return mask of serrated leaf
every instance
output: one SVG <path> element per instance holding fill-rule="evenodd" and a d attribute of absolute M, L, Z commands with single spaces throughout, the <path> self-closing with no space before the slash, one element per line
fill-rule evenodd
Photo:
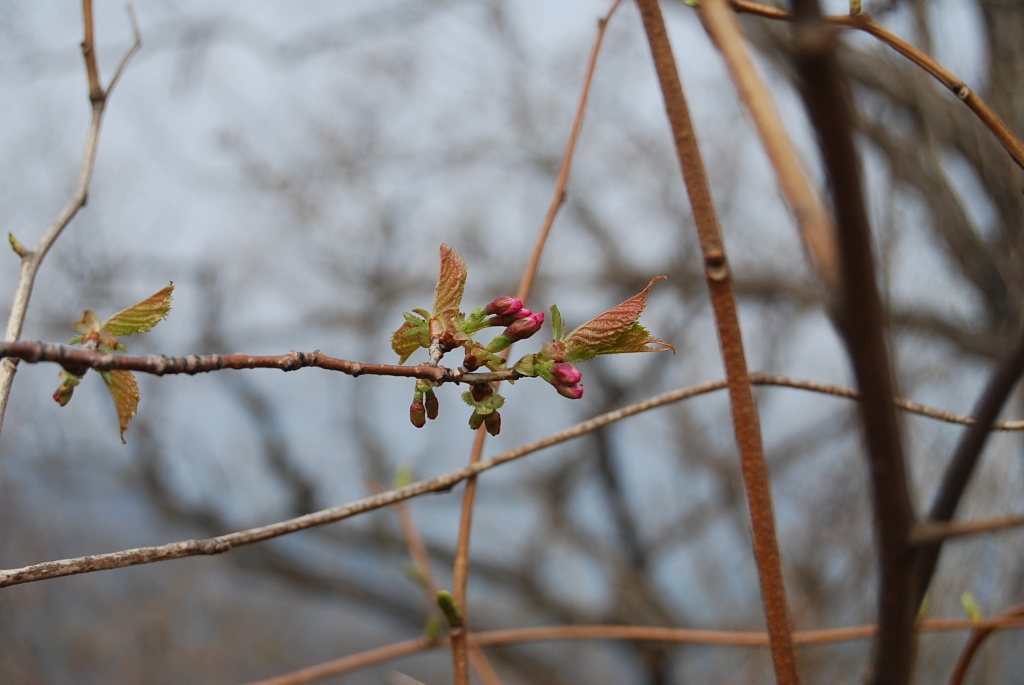
<path fill-rule="evenodd" d="M 652 279 L 642 291 L 619 305 L 578 327 L 564 339 L 565 361 L 572 362 L 582 362 L 601 354 L 644 352 L 675 350 L 674 346 L 663 340 L 654 337 L 637 321 L 646 305 L 647 296 L 655 283 L 666 277 L 662 276 Z"/>
<path fill-rule="evenodd" d="M 435 291 L 432 315 L 438 317 L 445 315 L 453 316 L 458 313 L 461 303 L 468 272 L 465 262 L 459 254 L 448 245 L 442 244 L 440 248 L 441 261 L 438 280 Z"/>
<path fill-rule="evenodd" d="M 116 336 L 132 335 L 150 330 L 169 313 L 171 307 L 172 293 L 175 285 L 171 284 L 142 301 L 115 314 L 103 322 L 101 329 Z"/>
<path fill-rule="evenodd" d="M 429 347 L 430 342 L 429 333 L 429 325 L 427 321 L 412 314 L 404 314 L 405 322 L 392 334 L 392 348 L 400 358 L 399 364 L 404 363 L 413 352 L 422 347 Z"/>
<path fill-rule="evenodd" d="M 136 414 L 140 397 L 138 385 L 132 372 L 124 370 L 112 370 L 100 372 L 114 402 L 118 417 L 122 444 L 126 442 L 124 435 L 130 421 Z"/>
<path fill-rule="evenodd" d="M 489 414 L 501 408 L 504 404 L 505 400 L 503 396 L 496 392 L 480 400 L 474 399 L 471 392 L 468 391 L 463 393 L 461 397 L 466 404 L 474 408 L 477 413 L 483 415 Z"/>

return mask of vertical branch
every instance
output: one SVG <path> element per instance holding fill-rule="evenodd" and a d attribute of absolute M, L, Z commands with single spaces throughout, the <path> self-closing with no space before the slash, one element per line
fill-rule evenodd
<path fill-rule="evenodd" d="M 84 36 L 81 47 L 86 69 L 91 107 L 91 119 L 78 176 L 70 199 L 33 250 L 14 249 L 21 258 L 21 269 L 7 325 L 4 334 L 4 341 L 13 342 L 20 339 L 37 273 L 47 253 L 80 209 L 86 204 L 97 152 L 102 119 L 107 100 L 129 60 L 141 46 L 141 37 L 134 14 L 129 6 L 128 10 L 134 37 L 133 44 L 123 58 L 110 84 L 105 90 L 100 83 L 93 35 L 92 0 L 83 0 L 82 5 L 84 28 Z M 0 427 L 1 431 L 16 368 L 16 359 L 0 359 Z M 13 247 L 17 243 L 13 236 L 9 236 Z"/>
<path fill-rule="evenodd" d="M 557 180 L 552 200 L 539 233 L 530 259 L 524 271 L 516 297 L 525 302 L 528 298 L 550 230 L 564 200 L 566 187 L 589 94 L 598 57 L 608 23 L 623 0 L 615 0 L 608 12 L 598 23 L 598 31 L 586 71 L 583 87 Z M 453 594 L 456 607 L 466 615 L 469 560 L 469 549 L 477 480 L 473 475 L 466 481 L 460 517 L 460 524 L 453 570 Z M 468 685 L 468 667 L 466 633 L 464 629 L 452 633 L 451 641 L 455 685 Z M 470 465 L 480 461 L 487 434 L 482 426 L 477 431 L 470 457 Z M 504 359 L 508 358 L 511 348 L 507 348 L 501 353 Z"/>
<path fill-rule="evenodd" d="M 691 203 L 705 265 L 705 274 L 715 315 L 726 373 L 734 426 L 751 520 L 754 549 L 776 678 L 779 683 L 800 683 L 775 528 L 768 473 L 765 461 L 758 417 L 745 357 L 730 273 L 711 193 L 659 5 L 657 0 L 637 0 L 652 53 L 673 134 L 688 195 Z"/>
<path fill-rule="evenodd" d="M 914 651 L 914 625 L 917 608 L 909 537 L 914 519 L 898 421 L 893 400 L 894 391 L 883 321 L 883 309 L 875 277 L 870 230 L 861 183 L 859 162 L 853 139 L 853 123 L 848 87 L 834 51 L 835 31 L 824 24 L 817 0 L 796 0 L 795 7 L 796 64 L 804 85 L 803 96 L 812 123 L 816 131 L 832 195 L 839 232 L 841 285 L 836 306 L 838 327 L 845 343 L 862 398 L 861 407 L 873 494 L 879 562 L 878 635 L 875 642 L 874 683 L 909 683 L 912 671 Z"/>

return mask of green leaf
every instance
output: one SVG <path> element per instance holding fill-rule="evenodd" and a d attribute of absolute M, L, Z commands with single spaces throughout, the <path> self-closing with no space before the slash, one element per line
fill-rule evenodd
<path fill-rule="evenodd" d="M 441 263 L 436 287 L 432 313 L 433 317 L 454 316 L 458 313 L 460 308 L 467 276 L 467 267 L 461 256 L 448 245 L 442 244 L 440 248 Z"/>
<path fill-rule="evenodd" d="M 473 397 L 471 391 L 466 391 L 461 396 L 464 402 L 475 409 L 476 413 L 482 415 L 486 415 L 498 410 L 504 405 L 505 400 L 503 396 L 496 392 L 478 401 Z"/>
<path fill-rule="evenodd" d="M 23 244 L 13 235 L 13 232 L 8 234 L 10 244 L 14 252 L 20 257 L 25 258 L 27 251 Z"/>
<path fill-rule="evenodd" d="M 565 329 L 560 312 L 556 305 L 552 304 L 550 309 L 551 319 L 550 323 L 552 328 L 554 341 L 559 341 L 563 339 L 565 335 Z"/>
<path fill-rule="evenodd" d="M 124 370 L 109 370 L 100 373 L 114 402 L 118 417 L 122 444 L 126 442 L 124 434 L 131 419 L 136 415 L 140 396 L 138 385 L 132 372 Z"/>
<path fill-rule="evenodd" d="M 571 363 L 582 362 L 602 354 L 608 354 L 675 350 L 674 346 L 665 341 L 654 337 L 638 322 L 640 315 L 645 307 L 648 294 L 655 283 L 666 277 L 662 276 L 651 280 L 644 290 L 619 305 L 578 327 L 564 339 L 564 360 Z"/>
<path fill-rule="evenodd" d="M 430 347 L 429 325 L 427 321 L 412 314 L 405 314 L 405 321 L 392 335 L 392 348 L 400 358 L 399 364 L 404 363 L 413 352 L 422 347 Z"/>
<path fill-rule="evenodd" d="M 962 607 L 967 618 L 973 622 L 980 621 L 983 617 L 983 612 L 980 606 L 971 592 L 963 592 L 960 599 Z"/>
<path fill-rule="evenodd" d="M 101 330 L 117 336 L 132 335 L 150 330 L 158 323 L 167 316 L 170 310 L 174 285 L 172 283 L 144 300 L 115 314 L 102 323 Z"/>

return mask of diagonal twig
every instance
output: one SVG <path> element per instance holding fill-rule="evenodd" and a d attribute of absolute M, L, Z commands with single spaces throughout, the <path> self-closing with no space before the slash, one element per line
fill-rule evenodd
<path fill-rule="evenodd" d="M 865 31 L 917 65 L 938 81 L 969 108 L 997 139 L 1017 165 L 1024 169 L 1024 144 L 978 94 L 965 83 L 924 52 L 892 33 L 876 22 L 866 13 L 862 12 L 850 15 L 830 15 L 823 18 L 832 25 Z M 795 16 L 787 11 L 748 0 L 729 0 L 736 11 L 778 20 L 792 20 Z"/>
<path fill-rule="evenodd" d="M 104 89 L 100 81 L 96 59 L 92 13 L 92 0 L 82 0 L 84 35 L 81 47 L 86 69 L 91 107 L 91 119 L 77 179 L 70 199 L 33 249 L 26 250 L 13 235 L 9 235 L 10 243 L 21 259 L 21 268 L 3 340 L 16 342 L 21 336 L 36 277 L 42 263 L 50 249 L 81 208 L 86 204 L 97 152 L 103 115 L 110 95 L 132 56 L 141 48 L 141 37 L 134 13 L 129 5 L 128 12 L 134 39 L 132 45 L 122 59 L 109 85 Z M 17 364 L 13 358 L 0 359 L 0 431 L 2 426 Z"/>

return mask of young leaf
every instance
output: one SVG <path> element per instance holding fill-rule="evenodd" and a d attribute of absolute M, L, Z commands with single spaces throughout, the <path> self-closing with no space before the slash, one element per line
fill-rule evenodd
<path fill-rule="evenodd" d="M 25 258 L 27 251 L 23 244 L 12 234 L 14 233 L 9 233 L 8 236 L 10 245 L 15 253 L 20 257 Z"/>
<path fill-rule="evenodd" d="M 130 335 L 148 331 L 168 315 L 171 306 L 173 287 L 172 283 L 161 290 L 140 302 L 115 314 L 102 323 L 101 329 L 116 336 Z"/>
<path fill-rule="evenodd" d="M 467 267 L 461 256 L 448 245 L 442 244 L 440 248 L 441 261 L 439 275 L 436 287 L 432 312 L 433 316 L 438 317 L 445 315 L 453 316 L 458 313 L 462 299 L 467 276 Z"/>
<path fill-rule="evenodd" d="M 550 309 L 551 319 L 551 325 L 553 332 L 553 341 L 559 341 L 563 339 L 565 335 L 565 329 L 560 312 L 556 305 L 552 304 Z"/>
<path fill-rule="evenodd" d="M 651 280 L 644 290 L 617 306 L 580 326 L 569 334 L 564 340 L 564 361 L 573 363 L 586 361 L 600 354 L 610 354 L 675 350 L 674 346 L 663 340 L 654 337 L 637 321 L 646 305 L 646 300 L 652 286 L 666 277 L 662 276 Z"/>
<path fill-rule="evenodd" d="M 984 616 L 983 611 L 972 593 L 968 591 L 963 593 L 960 598 L 962 607 L 967 618 L 973 622 L 980 621 Z"/>
<path fill-rule="evenodd" d="M 122 443 L 126 442 L 124 435 L 130 421 L 136 414 L 140 396 L 139 389 L 135 377 L 130 371 L 122 370 L 111 370 L 100 373 L 114 402 L 118 416 Z"/>
<path fill-rule="evenodd" d="M 421 347 L 429 347 L 430 342 L 428 321 L 413 314 L 405 314 L 405 322 L 392 334 L 392 348 L 400 358 L 399 364 L 404 363 L 412 353 Z"/>

